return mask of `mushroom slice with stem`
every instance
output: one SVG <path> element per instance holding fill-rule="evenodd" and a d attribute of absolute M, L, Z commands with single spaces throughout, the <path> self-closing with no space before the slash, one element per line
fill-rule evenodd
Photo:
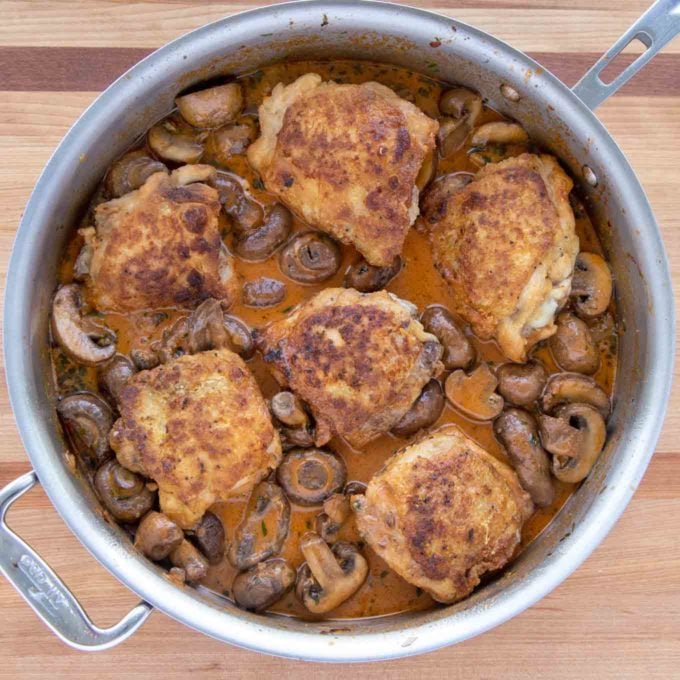
<path fill-rule="evenodd" d="M 211 133 L 206 142 L 205 160 L 211 160 L 224 167 L 228 166 L 235 156 L 244 153 L 257 136 L 257 127 L 253 119 L 249 117 L 245 117 L 239 122 L 223 126 Z"/>
<path fill-rule="evenodd" d="M 293 223 L 293 217 L 289 210 L 280 203 L 276 203 L 269 210 L 262 224 L 256 229 L 236 234 L 234 241 L 234 253 L 242 259 L 251 262 L 259 262 L 268 259 L 287 239 L 291 231 Z"/>
<path fill-rule="evenodd" d="M 458 87 L 445 91 L 442 95 L 439 102 L 439 108 L 445 117 L 441 120 L 438 135 L 439 148 L 441 156 L 445 158 L 452 155 L 462 147 L 473 128 L 482 110 L 482 100 L 480 95 L 464 87 Z"/>
<path fill-rule="evenodd" d="M 102 367 L 99 372 L 98 379 L 99 386 L 102 391 L 108 393 L 115 403 L 119 403 L 121 391 L 131 376 L 137 372 L 137 369 L 129 358 L 120 354 L 116 354 L 111 361 Z"/>
<path fill-rule="evenodd" d="M 79 284 L 67 284 L 58 289 L 55 295 L 52 306 L 52 331 L 55 339 L 68 355 L 78 362 L 87 365 L 95 365 L 111 359 L 115 353 L 116 349 L 115 345 L 116 339 L 115 333 L 105 326 L 98 323 L 91 317 L 82 315 L 83 305 L 81 290 Z"/>
<path fill-rule="evenodd" d="M 574 273 L 572 279 L 571 294 L 577 314 L 586 318 L 590 318 L 600 315 L 608 308 L 612 293 L 613 284 L 611 272 L 608 265 L 602 257 L 594 253 L 580 252 L 576 259 Z"/>
<path fill-rule="evenodd" d="M 550 437 L 546 437 L 543 443 L 546 449 L 554 454 L 552 468 L 553 474 L 561 481 L 571 483 L 577 483 L 583 480 L 588 475 L 604 446 L 606 439 L 606 428 L 604 419 L 598 410 L 589 405 L 575 403 L 562 406 L 556 412 L 556 417 L 562 424 L 564 430 L 574 430 L 577 434 L 572 437 L 566 437 L 572 445 L 568 450 L 564 445 L 565 437 L 559 438 L 559 446 L 554 446 L 555 433 Z M 542 423 L 541 434 L 543 435 L 544 429 Z"/>
<path fill-rule="evenodd" d="M 98 468 L 94 478 L 94 486 L 103 504 L 115 519 L 121 522 L 130 523 L 137 522 L 153 508 L 156 498 L 156 492 L 151 490 L 144 479 L 139 475 L 120 465 L 116 459 L 110 459 Z"/>
<path fill-rule="evenodd" d="M 446 370 L 465 369 L 472 365 L 476 357 L 476 352 L 471 342 L 458 326 L 449 312 L 445 307 L 438 305 L 431 305 L 424 310 L 421 316 L 421 322 L 425 330 L 435 335 L 442 345 L 444 349 L 442 361 Z"/>
<path fill-rule="evenodd" d="M 142 149 L 138 149 L 125 154 L 114 163 L 109 170 L 106 177 L 106 187 L 111 197 L 120 197 L 132 191 L 140 188 L 150 176 L 158 172 L 168 173 L 166 166 L 159 161 L 149 156 L 147 152 Z"/>
<path fill-rule="evenodd" d="M 264 219 L 264 211 L 261 205 L 248 195 L 240 177 L 227 172 L 217 171 L 210 184 L 218 191 L 219 199 L 223 206 L 224 212 L 233 219 L 236 231 L 240 234 L 246 234 L 260 227 Z"/>
<path fill-rule="evenodd" d="M 224 526 L 218 517 L 208 510 L 204 515 L 195 529 L 191 532 L 187 532 L 190 538 L 201 552 L 208 560 L 209 564 L 216 564 L 220 562 L 224 554 L 226 540 Z"/>
<path fill-rule="evenodd" d="M 507 363 L 500 366 L 496 371 L 498 380 L 498 391 L 506 401 L 517 406 L 527 406 L 537 400 L 541 395 L 546 384 L 547 376 L 544 366 L 540 362 L 532 361 L 524 364 Z"/>
<path fill-rule="evenodd" d="M 497 379 L 487 364 L 483 363 L 468 375 L 462 370 L 456 370 L 448 376 L 445 385 L 445 393 L 450 402 L 458 409 L 471 418 L 484 421 L 493 419 L 499 415 L 504 405 L 503 397 L 495 393 Z"/>
<path fill-rule="evenodd" d="M 284 275 L 293 280 L 300 283 L 312 284 L 319 283 L 328 279 L 338 271 L 341 261 L 341 254 L 340 249 L 334 240 L 324 233 L 316 231 L 305 231 L 294 235 L 283 248 L 279 256 L 279 266 Z"/>
<path fill-rule="evenodd" d="M 279 552 L 288 533 L 290 518 L 290 504 L 280 488 L 269 482 L 261 482 L 254 489 L 249 500 L 245 518 L 238 527 L 228 552 L 228 558 L 232 565 L 240 570 L 244 570 L 265 559 Z"/>
<path fill-rule="evenodd" d="M 543 412 L 549 414 L 560 405 L 567 403 L 584 403 L 595 407 L 605 419 L 609 414 L 610 408 L 610 402 L 609 398 L 602 388 L 591 377 L 575 373 L 562 373 L 551 376 L 542 395 L 541 403 Z"/>
<path fill-rule="evenodd" d="M 598 350 L 586 323 L 572 313 L 562 312 L 556 320 L 557 331 L 547 340 L 552 355 L 559 367 L 566 371 L 571 371 L 586 374 L 592 374 L 597 371 L 600 361 Z"/>
<path fill-rule="evenodd" d="M 309 611 L 316 614 L 322 614 L 333 610 L 356 593 L 366 579 L 368 572 L 368 563 L 354 544 L 343 542 L 336 542 L 332 548 L 316 533 L 310 532 L 301 537 L 300 546 L 306 560 L 299 570 L 296 588 L 296 595 Z"/>
<path fill-rule="evenodd" d="M 332 495 L 324 501 L 323 508 L 323 512 L 316 516 L 315 527 L 317 533 L 328 543 L 333 543 L 337 538 L 338 533 L 340 529 L 350 516 L 350 512 L 349 497 L 342 493 L 337 493 Z"/>
<path fill-rule="evenodd" d="M 344 462 L 337 456 L 327 451 L 315 448 L 308 449 L 293 449 L 287 454 L 277 470 L 277 480 L 290 500 L 300 505 L 309 506 L 320 504 L 333 494 L 341 490 L 346 480 L 346 468 Z"/>
<path fill-rule="evenodd" d="M 207 575 L 208 567 L 208 560 L 198 550 L 192 543 L 185 539 L 169 554 L 169 559 L 173 565 L 184 570 L 185 574 L 186 580 L 193 582 L 199 581 Z"/>
<path fill-rule="evenodd" d="M 292 428 L 303 428 L 308 426 L 310 422 L 310 418 L 304 407 L 302 402 L 294 393 L 287 391 L 280 391 L 271 398 L 270 403 L 271 410 L 273 414 L 281 423 Z"/>
<path fill-rule="evenodd" d="M 400 256 L 396 256 L 390 265 L 383 267 L 378 267 L 370 264 L 363 258 L 351 265 L 345 273 L 344 284 L 345 288 L 352 288 L 361 292 L 369 293 L 378 291 L 382 289 L 394 278 L 398 275 L 402 267 L 402 260 Z"/>
<path fill-rule="evenodd" d="M 227 84 L 205 89 L 175 98 L 175 102 L 183 119 L 191 125 L 198 128 L 217 128 L 233 121 L 239 114 L 243 106 L 243 94 L 240 84 L 236 83 Z"/>
<path fill-rule="evenodd" d="M 152 511 L 143 517 L 136 531 L 134 545 L 138 549 L 149 558 L 154 561 L 159 561 L 165 558 L 183 542 L 184 535 L 180 527 L 163 513 Z"/>
<path fill-rule="evenodd" d="M 93 466 L 98 466 L 112 455 L 109 445 L 108 438 L 109 432 L 113 424 L 113 414 L 109 405 L 98 395 L 88 392 L 80 392 L 69 395 L 57 403 L 56 409 L 66 432 L 75 450 L 79 457 Z"/>
<path fill-rule="evenodd" d="M 443 411 L 445 400 L 440 382 L 432 378 L 425 386 L 419 396 L 409 410 L 392 429 L 392 433 L 400 437 L 408 437 L 425 428 L 435 423 Z"/>
<path fill-rule="evenodd" d="M 537 423 L 531 414 L 521 409 L 511 408 L 504 411 L 494 422 L 494 431 L 499 440 L 506 450 L 510 461 L 518 475 L 521 485 L 530 495 L 537 507 L 546 507 L 551 505 L 555 497 L 555 490 L 550 474 L 550 461 L 540 442 L 537 429 Z"/>
<path fill-rule="evenodd" d="M 471 142 L 474 147 L 482 147 L 491 144 L 526 144 L 529 140 L 528 133 L 518 124 L 505 121 L 493 121 L 485 124 L 477 128 L 473 134 Z"/>
<path fill-rule="evenodd" d="M 215 349 L 227 348 L 235 352 L 245 359 L 252 357 L 254 350 L 254 344 L 250 330 L 246 324 L 238 318 L 224 313 L 218 299 L 210 298 L 199 305 L 190 316 L 188 322 L 188 346 L 191 353 Z"/>
<path fill-rule="evenodd" d="M 241 608 L 257 612 L 263 611 L 280 599 L 291 589 L 295 582 L 296 574 L 295 570 L 283 558 L 274 558 L 259 563 L 246 571 L 239 573 L 235 578 L 232 585 L 232 591 L 235 602 Z"/>
<path fill-rule="evenodd" d="M 204 140 L 207 133 L 201 133 L 184 126 L 172 119 L 166 119 L 150 128 L 147 134 L 147 141 L 150 148 L 156 155 L 166 161 L 177 163 L 195 164 L 200 160 L 204 150 Z"/>

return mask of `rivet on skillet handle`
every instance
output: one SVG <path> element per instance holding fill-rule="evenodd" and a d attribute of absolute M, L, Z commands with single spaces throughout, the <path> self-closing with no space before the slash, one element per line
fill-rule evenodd
<path fill-rule="evenodd" d="M 138 604 L 118 623 L 110 628 L 102 629 L 93 624 L 76 599 L 66 586 L 45 562 L 6 525 L 5 516 L 11 504 L 38 482 L 36 473 L 32 471 L 13 481 L 0 491 L 0 571 L 22 596 L 50 629 L 66 644 L 82 651 L 98 651 L 110 648 L 125 640 L 139 628 L 153 610 L 145 601 Z"/>
<path fill-rule="evenodd" d="M 590 109 L 594 109 L 615 92 L 643 67 L 669 42 L 680 33 L 680 0 L 657 0 L 615 43 L 574 86 L 573 91 Z M 610 83 L 605 84 L 599 76 L 609 63 L 635 38 L 640 41 L 648 48 L 640 55 Z"/>

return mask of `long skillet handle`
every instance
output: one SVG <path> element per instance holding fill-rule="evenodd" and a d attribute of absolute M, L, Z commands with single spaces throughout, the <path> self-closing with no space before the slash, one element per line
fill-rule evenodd
<path fill-rule="evenodd" d="M 590 109 L 594 109 L 616 91 L 651 60 L 662 48 L 680 33 L 680 0 L 657 0 L 615 43 L 574 86 L 573 91 Z M 622 51 L 631 41 L 636 39 L 643 43 L 648 48 L 629 65 L 610 83 L 605 83 L 601 78 L 601 73 Z"/>
<path fill-rule="evenodd" d="M 5 516 L 12 503 L 39 482 L 36 473 L 32 471 L 15 480 L 0 491 L 0 573 L 11 583 L 48 627 L 66 644 L 82 651 L 98 651 L 110 648 L 123 641 L 136 631 L 151 613 L 152 607 L 145 602 L 138 603 L 118 624 L 102 630 L 92 622 L 68 588 L 40 556 L 15 534 L 6 524 Z"/>

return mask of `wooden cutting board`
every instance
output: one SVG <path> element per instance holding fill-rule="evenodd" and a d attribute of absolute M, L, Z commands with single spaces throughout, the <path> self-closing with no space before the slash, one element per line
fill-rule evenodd
<path fill-rule="evenodd" d="M 90 655 L 69 650 L 48 631 L 7 583 L 0 579 L 0 677 L 171 678 L 233 677 L 238 678 L 362 677 L 527 678 L 680 677 L 680 393 L 675 389 L 659 445 L 641 486 L 616 527 L 588 561 L 557 590 L 522 615 L 483 636 L 425 656 L 386 663 L 351 667 L 308 665 L 259 655 L 217 643 L 155 612 L 137 635 L 112 651 Z M 142 0 L 138 2 L 51 0 L 0 0 L 0 272 L 3 284 L 14 233 L 34 182 L 61 137 L 98 92 L 150 50 L 202 24 L 258 4 L 257 0 L 218 4 L 205 0 Z M 649 0 L 439 0 L 410 0 L 486 30 L 531 54 L 570 85 L 643 12 Z M 680 285 L 680 40 L 673 44 L 617 95 L 600 108 L 597 113 L 624 150 L 643 183 L 662 229 L 676 288 Z M 40 552 L 71 587 L 97 623 L 111 626 L 137 599 L 98 565 L 66 528 L 39 488 L 15 505 L 8 519 L 16 531 Z M 30 469 L 16 430 L 3 380 L 0 386 L 0 486 Z"/>

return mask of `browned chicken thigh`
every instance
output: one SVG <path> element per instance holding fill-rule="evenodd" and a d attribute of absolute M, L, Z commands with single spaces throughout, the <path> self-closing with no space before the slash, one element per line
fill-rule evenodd
<path fill-rule="evenodd" d="M 223 245 L 219 231 L 218 218 L 221 207 L 216 190 L 204 183 L 213 177 L 215 169 L 206 165 L 186 165 L 169 175 L 161 171 L 148 178 L 141 188 L 98 206 L 95 214 L 96 228 L 81 229 L 86 245 L 93 250 L 87 283 L 95 307 L 100 310 L 125 311 L 175 306 L 191 308 L 210 296 L 218 299 L 227 307 L 238 296 L 238 283 L 231 256 Z"/>
<path fill-rule="evenodd" d="M 526 154 L 497 163 L 488 164 L 463 188 L 445 179 L 434 183 L 423 200 L 424 223 L 430 230 L 435 266 L 450 285 L 458 313 L 470 323 L 475 333 L 485 339 L 496 338 L 505 354 L 514 361 L 523 362 L 531 345 L 555 333 L 554 315 L 568 299 L 579 242 L 575 232 L 575 221 L 568 197 L 573 184 L 552 156 Z"/>
<path fill-rule="evenodd" d="M 323 445 L 335 434 L 342 436 L 353 446 L 359 447 L 393 427 L 409 409 L 431 377 L 440 371 L 442 348 L 435 336 L 426 332 L 416 318 L 417 311 L 414 306 L 384 291 L 364 295 L 352 289 L 328 288 L 296 309 L 288 318 L 270 325 L 256 334 L 256 344 L 279 383 L 289 388 L 306 402 L 316 421 L 316 445 Z"/>
<path fill-rule="evenodd" d="M 353 244 L 371 265 L 388 266 L 400 254 L 407 231 L 418 215 L 418 192 L 415 182 L 426 155 L 434 149 L 438 124 L 413 105 L 395 94 L 393 90 L 374 82 L 359 85 L 324 82 L 318 74 L 308 73 L 289 85 L 278 84 L 260 107 L 259 116 L 261 136 L 248 150 L 249 161 L 262 177 L 267 189 L 276 195 L 311 225 L 327 232 L 342 242 Z"/>
<path fill-rule="evenodd" d="M 509 561 L 520 542 L 522 526 L 534 511 L 531 499 L 522 488 L 514 471 L 485 451 L 456 426 L 449 425 L 396 452 L 371 480 L 365 494 L 352 497 L 351 502 L 361 535 L 386 563 L 407 581 L 425 590 L 440 602 L 452 603 L 469 595 L 485 572 L 503 567 Z"/>

